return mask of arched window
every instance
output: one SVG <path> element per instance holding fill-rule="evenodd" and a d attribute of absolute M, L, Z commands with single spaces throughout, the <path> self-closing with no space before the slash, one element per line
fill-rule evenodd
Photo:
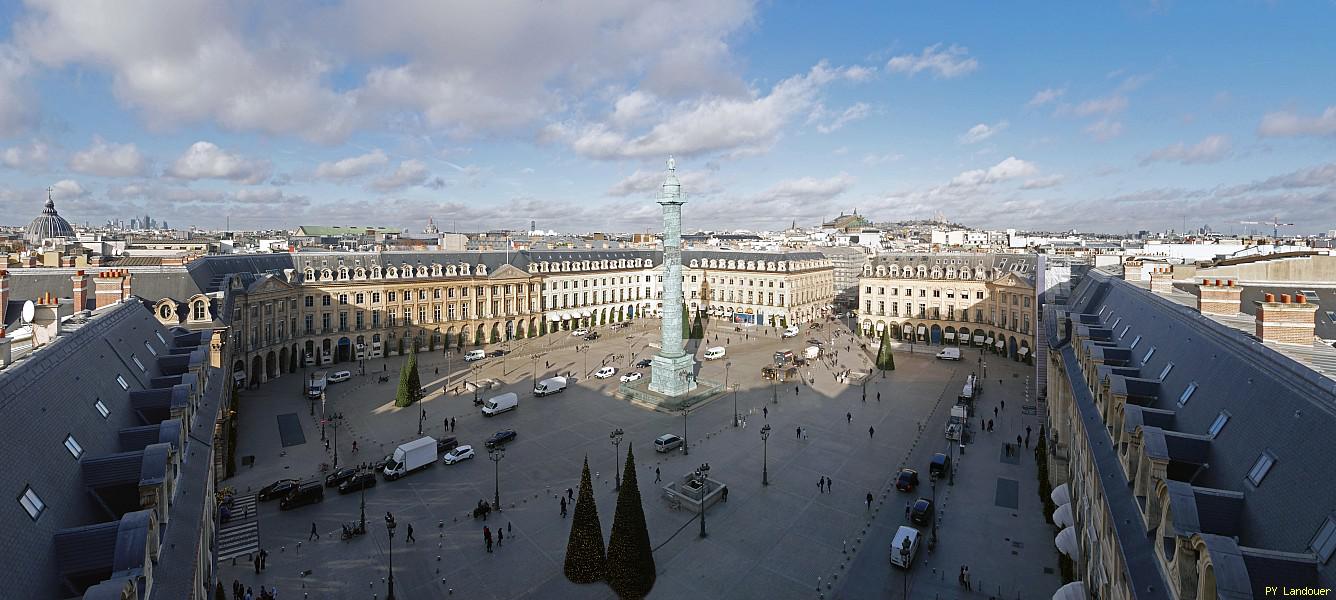
<path fill-rule="evenodd" d="M 193 303 L 192 310 L 192 319 L 198 321 L 207 320 L 207 303 L 203 300 L 197 300 Z"/>

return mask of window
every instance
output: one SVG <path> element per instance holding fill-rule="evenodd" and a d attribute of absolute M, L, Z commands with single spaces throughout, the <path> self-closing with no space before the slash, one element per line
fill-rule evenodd
<path fill-rule="evenodd" d="M 1336 516 L 1330 516 L 1323 524 L 1314 537 L 1309 547 L 1313 552 L 1317 554 L 1320 563 L 1325 563 L 1331 556 L 1336 549 Z"/>
<path fill-rule="evenodd" d="M 1135 349 L 1135 348 L 1141 340 L 1143 336 L 1137 335 L 1131 343 L 1129 347 L 1129 349 Z"/>
<path fill-rule="evenodd" d="M 35 493 L 30 486 L 25 486 L 22 495 L 17 499 L 33 520 L 37 520 L 45 509 L 45 505 Z"/>
<path fill-rule="evenodd" d="M 1155 353 L 1156 347 L 1152 346 L 1144 356 L 1141 362 L 1144 365 L 1148 363 L 1148 362 Z"/>
<path fill-rule="evenodd" d="M 1274 456 L 1268 451 L 1264 451 L 1259 457 L 1247 476 L 1248 481 L 1255 486 L 1259 485 L 1265 477 L 1276 460 Z"/>
<path fill-rule="evenodd" d="M 95 403 L 95 408 L 104 419 L 108 417 L 109 411 L 105 404 L 99 399 Z"/>
<path fill-rule="evenodd" d="M 144 344 L 146 348 L 152 355 L 156 356 L 157 354 L 156 350 L 154 349 L 148 341 L 145 341 Z"/>
<path fill-rule="evenodd" d="M 72 435 L 67 435 L 64 441 L 65 446 L 73 456 L 76 459 L 80 458 L 83 453 L 83 449 L 78 443 Z"/>
<path fill-rule="evenodd" d="M 322 306 L 330 306 L 331 304 L 331 297 L 330 295 L 326 295 L 322 297 Z"/>
<path fill-rule="evenodd" d="M 166 342 L 164 338 L 160 332 L 154 331 L 155 335 L 164 346 L 166 345 Z"/>
<path fill-rule="evenodd" d="M 1215 438 L 1223 428 L 1230 418 L 1231 414 L 1226 411 L 1222 411 L 1213 422 L 1209 429 L 1208 434 L 1211 438 Z"/>
<path fill-rule="evenodd" d="M 1178 405 L 1182 406 L 1186 404 L 1199 385 L 1195 382 L 1191 382 L 1181 395 L 1178 401 Z"/>
<path fill-rule="evenodd" d="M 116 378 L 117 383 L 125 390 L 128 390 L 128 383 L 121 375 L 117 375 Z"/>
<path fill-rule="evenodd" d="M 1130 325 L 1126 326 L 1125 325 L 1123 329 L 1119 334 L 1119 338 L 1122 339 L 1130 329 Z"/>
<path fill-rule="evenodd" d="M 145 372 L 146 368 L 137 356 L 132 354 L 131 358 L 135 365 L 139 368 L 141 372 Z"/>
<path fill-rule="evenodd" d="M 1174 365 L 1173 363 L 1168 363 L 1164 368 L 1160 374 L 1158 378 L 1163 381 L 1172 369 Z"/>

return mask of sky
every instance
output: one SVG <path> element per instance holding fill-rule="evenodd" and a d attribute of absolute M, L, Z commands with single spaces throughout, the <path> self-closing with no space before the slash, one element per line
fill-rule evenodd
<path fill-rule="evenodd" d="M 943 217 L 971 227 L 1116 233 L 1203 227 L 1230 234 L 1272 229 L 1239 222 L 1280 220 L 1292 234 L 1336 228 L 1336 1 L 1117 1 L 1087 3 L 752 2 L 745 0 L 342 1 L 0 0 L 0 224 L 23 225 L 39 212 L 49 190 L 61 214 L 78 225 L 149 215 L 176 228 L 286 229 L 304 224 L 377 225 L 422 230 L 430 216 L 442 230 L 539 229 L 569 232 L 658 230 L 661 216 L 654 199 L 672 154 L 687 196 L 686 229 L 768 230 L 814 224 L 854 210 L 878 222 Z"/>

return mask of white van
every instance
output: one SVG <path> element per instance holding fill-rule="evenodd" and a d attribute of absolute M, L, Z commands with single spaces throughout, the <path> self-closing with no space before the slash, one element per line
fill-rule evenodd
<path fill-rule="evenodd" d="M 961 360 L 961 352 L 959 348 L 945 348 L 936 355 L 936 358 L 940 360 L 953 360 L 957 361 Z"/>
<path fill-rule="evenodd" d="M 518 404 L 518 398 L 517 394 L 510 392 L 493 397 L 486 400 L 481 411 L 484 416 L 493 416 L 500 413 L 517 408 Z"/>
<path fill-rule="evenodd" d="M 565 390 L 567 386 L 567 379 L 564 377 L 552 377 L 541 381 L 537 383 L 534 389 L 534 394 L 539 397 L 557 393 Z"/>
<path fill-rule="evenodd" d="M 805 350 L 804 357 L 809 360 L 817 359 L 821 354 L 821 348 L 817 346 L 808 346 Z"/>
<path fill-rule="evenodd" d="M 654 443 L 656 452 L 665 453 L 676 449 L 682 446 L 684 442 L 682 438 L 673 434 L 664 434 L 655 439 Z"/>
<path fill-rule="evenodd" d="M 889 549 L 890 564 L 906 569 L 911 567 L 919 544 L 920 533 L 917 529 L 907 526 L 900 526 L 893 539 Z M 905 546 L 906 539 L 908 543 L 908 552 L 907 556 L 901 551 Z"/>
<path fill-rule="evenodd" d="M 706 350 L 703 356 L 704 360 L 713 360 L 722 358 L 726 356 L 726 347 L 711 347 Z"/>
<path fill-rule="evenodd" d="M 486 356 L 486 351 L 479 349 L 475 350 L 471 350 L 464 355 L 464 359 L 466 362 L 470 362 L 484 359 Z"/>
<path fill-rule="evenodd" d="M 796 337 L 800 332 L 799 327 L 795 326 L 791 326 L 783 330 L 782 334 L 782 338 L 789 338 Z"/>

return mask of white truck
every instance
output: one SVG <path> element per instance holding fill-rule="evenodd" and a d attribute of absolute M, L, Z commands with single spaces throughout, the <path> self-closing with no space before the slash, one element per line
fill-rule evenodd
<path fill-rule="evenodd" d="M 711 347 L 706 350 L 703 356 L 704 360 L 714 360 L 726 357 L 726 348 L 721 346 L 719 347 Z"/>
<path fill-rule="evenodd" d="M 956 441 L 960 440 L 967 416 L 967 407 L 962 404 L 957 404 L 952 407 L 949 419 L 945 429 L 946 438 L 950 440 Z"/>
<path fill-rule="evenodd" d="M 567 386 L 567 379 L 564 377 L 553 377 L 542 380 L 535 385 L 534 391 L 534 395 L 540 397 L 561 392 L 565 390 Z"/>
<path fill-rule="evenodd" d="M 392 460 L 385 467 L 383 473 L 386 480 L 393 480 L 417 470 L 431 465 L 436 461 L 437 443 L 433 437 L 424 437 L 399 445 L 395 450 L 392 456 Z"/>
<path fill-rule="evenodd" d="M 940 360 L 952 360 L 957 361 L 961 360 L 961 352 L 959 348 L 946 348 L 937 353 L 936 358 Z"/>
<path fill-rule="evenodd" d="M 308 397 L 314 399 L 320 398 L 327 386 L 327 372 L 322 370 L 314 372 L 308 381 L 307 390 Z"/>
<path fill-rule="evenodd" d="M 817 346 L 813 345 L 814 346 L 809 346 L 805 349 L 805 353 L 804 355 L 806 359 L 811 360 L 817 359 L 821 354 L 821 348 Z"/>
<path fill-rule="evenodd" d="M 512 392 L 507 392 L 486 400 L 481 411 L 484 416 L 489 417 L 518 407 L 518 395 Z"/>

